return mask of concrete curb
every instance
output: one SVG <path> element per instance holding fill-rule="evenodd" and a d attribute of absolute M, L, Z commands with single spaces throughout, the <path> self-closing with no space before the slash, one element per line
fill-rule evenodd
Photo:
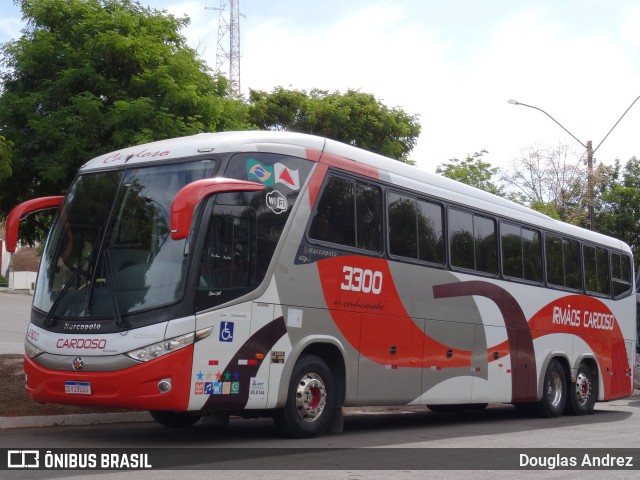
<path fill-rule="evenodd" d="M 119 423 L 144 422 L 154 421 L 148 412 L 125 412 L 123 413 L 73 414 L 66 415 L 36 416 L 0 417 L 0 430 L 6 429 L 19 428 L 47 427 L 52 426 L 74 426 L 104 424 Z"/>
<path fill-rule="evenodd" d="M 89 414 L 75 414 L 40 416 L 30 416 L 0 417 L 0 430 L 5 430 L 19 428 L 31 428 L 61 426 L 75 426 L 109 424 L 120 423 L 132 423 L 155 422 L 148 411 L 141 411 L 139 412 L 105 413 Z M 344 407 L 344 414 L 355 414 L 409 413 L 418 410 L 420 411 L 425 410 L 425 406 L 401 406 L 399 407 L 371 407 L 367 408 L 357 407 Z"/>

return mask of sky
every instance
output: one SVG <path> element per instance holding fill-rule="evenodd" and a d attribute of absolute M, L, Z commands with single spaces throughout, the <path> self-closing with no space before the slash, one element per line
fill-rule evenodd
<path fill-rule="evenodd" d="M 388 107 L 401 107 L 407 114 L 418 115 L 423 130 L 411 157 L 420 168 L 430 171 L 452 158 L 462 159 L 484 149 L 489 152 L 482 158 L 503 170 L 531 148 L 553 148 L 567 144 L 577 160 L 584 156 L 584 148 L 541 111 L 507 102 L 510 98 L 543 110 L 585 144 L 591 140 L 595 149 L 640 93 L 640 2 L 629 0 L 321 0 L 240 0 L 241 87 L 245 95 L 249 88 L 270 91 L 276 87 L 338 91 L 353 89 L 372 94 Z M 182 34 L 211 68 L 215 68 L 219 13 L 220 0 L 140 0 L 140 4 L 192 19 Z M 619 158 L 624 163 L 633 156 L 640 156 L 640 101 L 636 102 L 595 153 L 595 161 L 609 165 Z M 0 4 L 0 43 L 19 38 L 22 26 L 20 9 L 7 0 Z"/>

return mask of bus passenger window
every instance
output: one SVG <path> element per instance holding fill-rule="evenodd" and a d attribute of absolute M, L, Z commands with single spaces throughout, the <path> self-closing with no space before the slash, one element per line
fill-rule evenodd
<path fill-rule="evenodd" d="M 547 276 L 547 280 L 549 284 L 569 288 L 578 291 L 581 287 L 580 246 L 578 241 L 551 235 L 545 235 L 545 241 Z"/>
<path fill-rule="evenodd" d="M 318 203 L 318 207 L 309 232 L 310 236 L 315 239 L 347 246 L 355 247 L 355 209 L 353 203 L 355 185 L 353 181 L 337 177 L 332 177 L 327 184 Z"/>
<path fill-rule="evenodd" d="M 603 248 L 587 245 L 583 246 L 585 286 L 586 292 L 607 295 L 609 294 L 609 270 L 607 250 Z"/>
<path fill-rule="evenodd" d="M 521 227 L 517 225 L 506 222 L 501 222 L 502 267 L 504 276 L 508 277 L 534 281 L 539 283 L 542 279 L 542 266 L 541 251 L 540 232 Z"/>
<path fill-rule="evenodd" d="M 416 221 L 417 215 L 415 199 L 400 195 L 390 192 L 387 197 L 388 205 L 389 253 L 392 255 L 411 258 L 418 258 L 418 251 Z"/>
<path fill-rule="evenodd" d="M 505 222 L 501 222 L 502 265 L 504 275 L 508 277 L 523 278 L 523 257 L 522 252 L 521 229 L 519 226 L 513 225 Z"/>
<path fill-rule="evenodd" d="M 496 230 L 495 221 L 491 219 L 474 215 L 474 236 L 475 248 L 476 270 L 487 273 L 497 274 L 496 234 Z"/>
<path fill-rule="evenodd" d="M 523 228 L 522 231 L 523 258 L 523 278 L 529 280 L 541 283 L 543 278 L 542 271 L 542 256 L 541 249 L 542 245 L 540 232 Z"/>
<path fill-rule="evenodd" d="M 497 273 L 496 249 L 495 234 L 496 229 L 495 220 L 452 208 L 449 211 L 449 240 L 451 252 L 451 262 L 452 266 L 493 274 Z"/>
<path fill-rule="evenodd" d="M 319 199 L 317 209 L 309 230 L 309 236 L 314 239 L 375 252 L 381 251 L 381 193 L 379 188 L 349 179 L 333 176 L 328 181 Z"/>
<path fill-rule="evenodd" d="M 444 263 L 443 221 L 443 206 L 433 203 L 419 200 L 417 203 L 418 207 L 418 251 L 419 259 L 425 261 L 440 264 Z"/>
<path fill-rule="evenodd" d="M 356 217 L 357 221 L 356 232 L 356 247 L 365 250 L 377 252 L 381 251 L 381 194 L 378 188 L 362 184 L 359 181 L 356 186 Z"/>
<path fill-rule="evenodd" d="M 387 195 L 388 207 L 389 253 L 392 255 L 416 259 L 432 263 L 442 264 L 444 260 L 444 246 L 442 236 L 442 206 L 391 192 Z"/>
<path fill-rule="evenodd" d="M 618 298 L 631 292 L 631 258 L 627 255 L 616 253 L 611 253 L 612 274 L 613 292 L 614 298 Z"/>
<path fill-rule="evenodd" d="M 473 235 L 473 217 L 471 213 L 461 211 L 454 209 L 449 209 L 449 239 L 451 254 L 451 266 L 469 269 L 474 269 L 475 265 L 474 258 Z"/>

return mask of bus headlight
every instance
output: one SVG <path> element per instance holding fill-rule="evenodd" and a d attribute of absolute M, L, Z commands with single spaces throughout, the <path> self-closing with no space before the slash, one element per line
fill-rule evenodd
<path fill-rule="evenodd" d="M 193 332 L 169 339 L 138 349 L 125 353 L 130 357 L 141 362 L 145 362 L 162 356 L 190 345 L 197 341 L 210 335 L 210 334 L 214 327 L 212 327 L 195 332 Z"/>
<path fill-rule="evenodd" d="M 190 345 L 194 342 L 194 333 L 192 332 L 187 334 L 162 341 L 127 353 L 128 356 L 140 362 L 145 362 L 154 359 Z"/>
<path fill-rule="evenodd" d="M 25 354 L 26 354 L 28 358 L 34 358 L 43 353 L 45 352 L 29 342 L 30 341 L 25 340 Z"/>

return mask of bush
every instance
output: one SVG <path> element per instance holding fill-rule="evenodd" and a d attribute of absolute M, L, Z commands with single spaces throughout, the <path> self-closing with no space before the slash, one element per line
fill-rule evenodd
<path fill-rule="evenodd" d="M 4 277 L 0 275 L 0 287 L 8 287 L 8 280 Z"/>

